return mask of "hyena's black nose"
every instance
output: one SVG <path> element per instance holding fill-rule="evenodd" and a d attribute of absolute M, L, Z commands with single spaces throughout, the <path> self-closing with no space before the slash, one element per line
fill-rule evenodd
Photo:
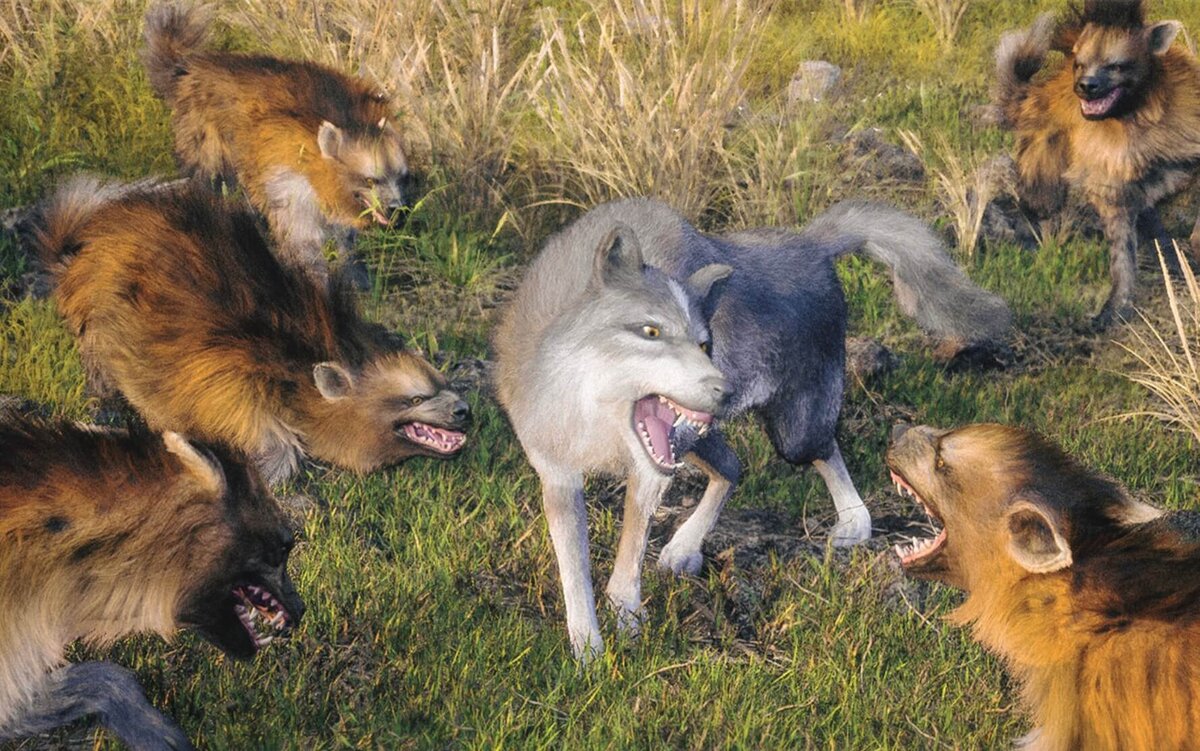
<path fill-rule="evenodd" d="M 898 442 L 912 427 L 912 426 L 906 423 L 898 423 L 892 427 L 890 438 L 892 443 Z"/>
<path fill-rule="evenodd" d="M 454 406 L 451 413 L 454 420 L 460 423 L 464 423 L 471 418 L 471 410 L 469 404 L 463 400 L 459 400 Z"/>
<path fill-rule="evenodd" d="M 1104 87 L 1102 82 L 1098 79 L 1093 77 L 1080 78 L 1076 85 L 1076 90 L 1078 94 L 1088 97 L 1093 97 L 1101 93 Z"/>

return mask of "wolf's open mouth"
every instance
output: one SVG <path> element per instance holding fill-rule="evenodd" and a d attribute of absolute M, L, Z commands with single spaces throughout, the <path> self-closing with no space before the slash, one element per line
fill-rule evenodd
<path fill-rule="evenodd" d="M 292 618 L 282 603 L 263 587 L 250 584 L 234 587 L 233 594 L 237 601 L 234 607 L 235 612 L 254 644 L 256 650 L 264 648 L 277 636 L 285 634 L 292 626 Z"/>
<path fill-rule="evenodd" d="M 676 441 L 681 438 L 680 429 L 687 428 L 694 432 L 696 436 L 704 436 L 711 427 L 713 418 L 711 414 L 689 409 L 664 396 L 652 394 L 637 401 L 634 406 L 633 419 L 635 429 L 646 451 L 659 468 L 670 471 L 680 468 L 681 464 L 678 460 L 680 446 Z"/>
<path fill-rule="evenodd" d="M 1091 100 L 1081 100 L 1081 106 L 1083 114 L 1088 117 L 1101 117 L 1108 114 L 1112 109 L 1120 98 L 1123 92 L 1123 87 L 1116 87 L 1103 97 L 1099 99 Z"/>
<path fill-rule="evenodd" d="M 462 432 L 445 429 L 419 422 L 404 423 L 403 430 L 404 436 L 413 443 L 428 447 L 441 454 L 451 454 L 460 450 L 466 442 L 466 436 Z"/>
<path fill-rule="evenodd" d="M 938 531 L 935 537 L 929 538 L 911 538 L 911 542 L 895 545 L 894 550 L 900 558 L 902 567 L 906 567 L 929 558 L 942 549 L 947 539 L 947 533 L 942 521 L 932 509 L 898 473 L 893 470 L 890 475 L 898 493 L 902 496 L 914 498 L 922 507 L 930 521 L 931 526 Z"/>
<path fill-rule="evenodd" d="M 370 214 L 373 220 L 378 224 L 385 227 L 391 225 L 391 217 L 381 210 L 378 202 L 365 195 L 361 195 L 360 200 Z"/>

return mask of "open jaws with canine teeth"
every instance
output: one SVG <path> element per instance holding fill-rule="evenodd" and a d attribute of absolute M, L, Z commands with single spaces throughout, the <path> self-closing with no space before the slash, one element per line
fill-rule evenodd
<path fill-rule="evenodd" d="M 234 594 L 238 601 L 234 606 L 235 613 L 255 645 L 256 649 L 261 649 L 271 643 L 275 637 L 284 633 L 291 624 L 285 608 L 267 589 L 254 585 L 244 585 L 235 589 Z"/>
<path fill-rule="evenodd" d="M 937 520 L 936 516 L 924 501 L 907 482 L 896 473 L 892 471 L 891 478 L 898 493 L 902 497 L 914 498 L 920 505 L 937 532 L 934 537 L 926 538 L 910 537 L 909 542 L 895 545 L 893 550 L 900 557 L 902 564 L 910 564 L 937 550 L 946 541 L 946 531 L 944 527 L 937 529 Z"/>
<path fill-rule="evenodd" d="M 403 426 L 404 435 L 412 442 L 430 447 L 441 453 L 453 453 L 461 449 L 466 440 L 465 434 L 461 432 L 439 428 L 428 424 L 414 421 Z"/>
<path fill-rule="evenodd" d="M 709 414 L 689 409 L 662 395 L 653 395 L 642 398 L 635 405 L 634 414 L 635 426 L 645 450 L 656 464 L 667 470 L 676 470 L 684 465 L 676 455 L 675 432 L 682 427 L 690 428 L 700 437 L 705 436 L 711 428 L 713 418 Z"/>

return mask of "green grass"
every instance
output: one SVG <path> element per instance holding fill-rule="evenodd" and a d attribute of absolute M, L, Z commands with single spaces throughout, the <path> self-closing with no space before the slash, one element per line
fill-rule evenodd
<path fill-rule="evenodd" d="M 195 637 L 128 639 L 102 655 L 136 669 L 154 703 L 176 718 L 202 747 L 216 749 L 597 748 L 1000 749 L 1028 729 L 1000 664 L 941 618 L 961 597 L 949 589 L 905 581 L 891 563 L 883 539 L 850 553 L 770 555 L 750 566 L 716 554 L 696 579 L 646 574 L 647 621 L 640 639 L 621 639 L 605 613 L 608 655 L 583 669 L 570 659 L 552 549 L 540 513 L 537 482 L 498 407 L 483 394 L 470 395 L 478 417 L 465 455 L 452 462 L 421 460 L 364 478 L 313 466 L 284 490 L 317 496 L 293 559 L 295 580 L 310 609 L 300 633 L 248 664 L 233 664 Z M 1122 376 L 1130 358 L 1111 340 L 1079 333 L 1108 290 L 1103 246 L 1075 238 L 1059 248 L 984 247 L 967 264 L 973 279 L 1010 300 L 1016 314 L 1015 364 L 1005 371 L 952 373 L 934 359 L 916 327 L 898 313 L 885 272 L 856 258 L 841 264 L 855 335 L 879 338 L 902 357 L 895 371 L 848 391 L 840 437 L 854 481 L 877 516 L 914 513 L 891 494 L 882 461 L 890 424 L 901 419 L 948 425 L 990 419 L 1031 426 L 1061 442 L 1084 462 L 1121 480 L 1138 496 L 1175 508 L 1197 506 L 1197 446 L 1154 421 L 1115 419 L 1144 405 L 1147 396 Z M 1005 136 L 970 125 L 963 112 L 985 100 L 990 50 L 999 32 L 1061 2 L 978 0 L 967 14 L 955 48 L 944 52 L 927 20 L 905 3 L 878 3 L 861 23 L 848 22 L 833 0 L 777 3 L 742 81 L 750 114 L 725 143 L 729 182 L 696 217 L 708 227 L 807 217 L 841 197 L 867 195 L 899 202 L 942 226 L 947 222 L 930 186 L 881 183 L 844 166 L 835 138 L 843 131 L 879 126 L 894 143 L 901 128 L 975 152 L 1007 149 Z M 495 302 L 546 236 L 571 215 L 578 195 L 545 191 L 572 183 L 555 172 L 574 155 L 545 153 L 551 146 L 529 102 L 501 118 L 459 118 L 516 130 L 461 138 L 496 150 L 473 161 L 429 122 L 428 199 L 395 234 L 367 233 L 364 252 L 379 280 L 363 307 L 439 359 L 485 358 Z M 135 60 L 142 1 L 109 0 L 106 33 L 82 31 L 63 0 L 39 0 L 28 5 L 42 22 L 21 60 L 0 50 L 0 207 L 32 201 L 65 172 L 87 169 L 129 176 L 172 172 L 169 124 Z M 92 409 L 78 355 L 49 302 L 0 302 L 0 392 L 30 398 L 77 419 Z M 832 506 L 820 479 L 781 463 L 756 425 L 732 424 L 730 439 L 747 470 L 730 507 L 780 513 L 800 536 L 833 520 Z M 785 118 L 778 96 L 800 60 L 824 57 L 846 68 L 846 91 L 828 106 Z M 590 483 L 593 560 L 598 591 L 610 571 L 621 516 L 609 482 Z M 28 270 L 12 242 L 0 239 L 0 290 Z M 517 55 L 537 50 L 533 6 L 519 7 Z M 287 39 L 263 41 L 240 25 L 223 35 L 240 48 L 290 49 Z M 1187 0 L 1172 0 L 1160 10 L 1200 30 L 1200 12 Z M 567 24 L 590 13 L 591 3 L 552 2 Z M 18 748 L 53 747 L 91 733 L 77 729 Z M 1144 274 L 1145 299 L 1161 298 L 1158 281 Z M 307 35 L 309 15 L 286 21 Z M 651 547 L 660 547 L 667 532 L 658 526 Z M 692 477 L 671 498 L 697 489 Z"/>

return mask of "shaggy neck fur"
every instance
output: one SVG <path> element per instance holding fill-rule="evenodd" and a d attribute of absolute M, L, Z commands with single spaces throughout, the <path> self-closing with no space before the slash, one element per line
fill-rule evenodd
<path fill-rule="evenodd" d="M 1021 686 L 1022 699 L 1032 711 L 1040 736 L 1032 748 L 1043 751 L 1148 751 L 1191 748 L 1200 725 L 1200 708 L 1193 692 L 1200 690 L 1200 631 L 1194 618 L 1139 617 L 1135 614 L 1097 611 L 1089 601 L 1104 602 L 1069 570 L 1055 574 L 1031 575 L 1009 585 L 973 590 L 966 602 L 949 616 L 953 622 L 971 627 L 976 640 L 1005 659 Z"/>

